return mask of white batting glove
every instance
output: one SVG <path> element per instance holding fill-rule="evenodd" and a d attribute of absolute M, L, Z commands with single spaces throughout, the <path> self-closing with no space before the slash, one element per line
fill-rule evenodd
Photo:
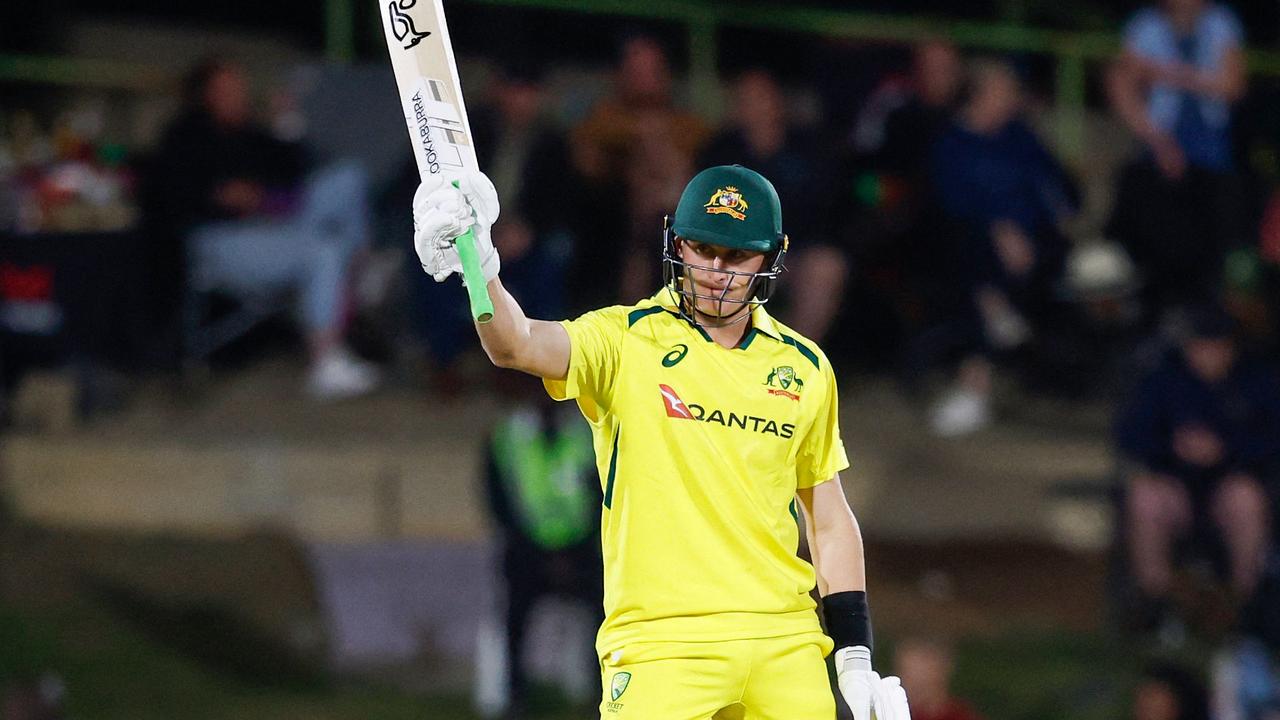
<path fill-rule="evenodd" d="M 484 173 L 473 171 L 458 177 L 458 188 L 438 176 L 420 184 L 415 194 L 413 206 L 415 249 L 424 270 L 440 283 L 455 273 L 462 274 L 462 267 L 455 243 L 456 238 L 471 228 L 474 233 L 484 279 L 488 282 L 499 275 L 500 261 L 489 230 L 501 211 L 496 191 Z"/>
<path fill-rule="evenodd" d="M 879 720 L 910 720 L 910 712 L 908 700 L 905 691 L 902 687 L 900 678 L 894 676 L 882 677 L 874 690 L 872 707 L 875 715 Z"/>
<path fill-rule="evenodd" d="M 872 668 L 870 650 L 862 645 L 838 649 L 835 658 L 838 685 L 842 696 L 856 720 L 911 720 L 906 696 L 898 677 L 880 677 Z"/>

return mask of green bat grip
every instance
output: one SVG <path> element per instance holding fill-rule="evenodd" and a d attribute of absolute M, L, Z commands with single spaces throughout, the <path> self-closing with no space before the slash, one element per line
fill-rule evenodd
<path fill-rule="evenodd" d="M 493 317 L 494 307 L 488 294 L 486 282 L 482 271 L 474 233 L 471 228 L 455 239 L 455 243 L 463 269 L 463 274 L 470 303 L 471 314 L 478 323 L 488 323 Z M 457 187 L 457 181 L 452 184 Z"/>

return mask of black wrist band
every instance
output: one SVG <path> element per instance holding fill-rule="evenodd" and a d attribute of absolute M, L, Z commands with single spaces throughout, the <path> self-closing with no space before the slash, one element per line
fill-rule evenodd
<path fill-rule="evenodd" d="M 823 615 L 827 633 L 834 641 L 836 649 L 853 646 L 864 646 L 873 651 L 873 637 L 869 615 L 866 591 L 847 591 L 830 594 L 822 599 Z"/>

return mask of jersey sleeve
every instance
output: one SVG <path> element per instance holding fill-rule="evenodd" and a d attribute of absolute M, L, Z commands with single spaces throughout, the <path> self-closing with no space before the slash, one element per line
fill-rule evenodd
<path fill-rule="evenodd" d="M 570 339 L 571 353 L 567 376 L 564 380 L 544 379 L 544 386 L 551 397 L 557 400 L 576 399 L 585 417 L 592 422 L 598 422 L 610 405 L 620 362 L 622 341 L 626 330 L 626 307 L 616 306 L 589 312 L 574 320 L 561 321 Z"/>
<path fill-rule="evenodd" d="M 835 377 L 829 363 L 824 356 L 822 373 L 825 389 L 821 404 L 797 455 L 797 487 L 801 489 L 815 486 L 829 480 L 838 472 L 847 468 L 849 464 L 839 429 L 838 394 Z"/>

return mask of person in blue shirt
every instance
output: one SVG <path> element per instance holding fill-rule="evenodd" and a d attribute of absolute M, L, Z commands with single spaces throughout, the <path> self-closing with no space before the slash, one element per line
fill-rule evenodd
<path fill-rule="evenodd" d="M 1000 62 L 982 61 L 973 65 L 958 116 L 936 142 L 932 156 L 932 173 L 937 199 L 950 226 L 947 261 L 951 300 L 947 305 L 965 357 L 955 389 L 935 408 L 931 420 L 935 433 L 955 436 L 976 429 L 987 421 L 993 357 L 1026 344 L 1051 310 L 1054 284 L 1060 279 L 1069 245 L 1057 225 L 1076 211 L 1077 197 L 1069 176 L 1021 118 L 1022 98 L 1019 80 L 1011 67 Z"/>
<path fill-rule="evenodd" d="M 1126 538 L 1134 582 L 1144 603 L 1165 604 L 1172 590 L 1175 542 L 1188 538 L 1220 538 L 1225 550 L 1230 589 L 1241 605 L 1250 599 L 1259 582 L 1270 543 L 1272 510 L 1266 483 L 1275 483 L 1280 465 L 1280 378 L 1274 368 L 1241 352 L 1233 338 L 1231 318 L 1216 305 L 1202 305 L 1187 311 L 1185 337 L 1144 379 L 1118 415 L 1114 440 L 1125 467 Z"/>
<path fill-rule="evenodd" d="M 1157 308 L 1207 298 L 1218 283 L 1223 252 L 1248 232 L 1238 219 L 1244 215 L 1232 144 L 1232 105 L 1243 96 L 1247 88 L 1242 26 L 1230 8 L 1207 0 L 1168 0 L 1136 12 L 1123 31 L 1123 50 L 1108 74 L 1108 90 L 1113 110 L 1143 145 L 1143 155 L 1122 174 L 1110 230 L 1129 250 L 1148 281 L 1148 301 Z"/>

